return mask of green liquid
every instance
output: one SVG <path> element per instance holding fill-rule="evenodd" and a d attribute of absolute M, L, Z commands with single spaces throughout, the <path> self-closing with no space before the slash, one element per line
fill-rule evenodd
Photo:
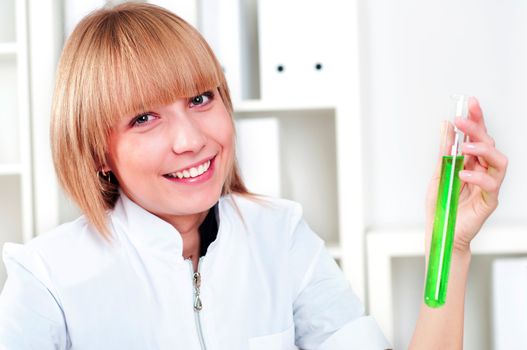
<path fill-rule="evenodd" d="M 459 171 L 463 169 L 464 161 L 464 156 L 444 156 L 442 162 L 441 174 L 438 192 L 429 258 L 425 289 L 425 303 L 430 307 L 436 308 L 444 305 L 446 301 L 447 288 L 453 244 L 456 221 L 458 203 L 461 186 L 461 182 L 459 178 Z"/>

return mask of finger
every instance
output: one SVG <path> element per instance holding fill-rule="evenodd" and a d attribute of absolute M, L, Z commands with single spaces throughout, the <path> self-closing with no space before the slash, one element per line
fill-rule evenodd
<path fill-rule="evenodd" d="M 443 120 L 442 131 L 441 141 L 440 148 L 440 155 L 441 157 L 450 154 L 452 146 L 454 142 L 455 134 L 454 127 L 450 121 L 445 120 L 444 122 Z"/>
<path fill-rule="evenodd" d="M 501 185 L 499 181 L 490 175 L 484 172 L 473 171 L 467 170 L 463 170 L 459 172 L 459 177 L 463 182 L 475 185 L 481 188 L 485 194 L 485 198 L 488 203 L 493 203 L 497 202 L 499 190 Z"/>
<path fill-rule="evenodd" d="M 470 141 L 481 142 L 485 142 L 494 147 L 495 145 L 494 139 L 489 135 L 487 133 L 483 124 L 479 124 L 473 120 L 460 118 L 461 117 L 456 117 L 455 123 L 456 127 L 466 134 L 470 139 Z"/>
<path fill-rule="evenodd" d="M 489 168 L 489 165 L 483 156 L 479 156 L 470 151 L 472 151 L 474 147 L 479 147 L 476 145 L 488 145 L 481 142 L 466 142 L 462 144 L 461 149 L 462 153 L 465 157 L 465 168 L 470 170 L 481 169 L 485 171 Z M 480 147 L 486 147 L 482 146 Z M 481 149 L 478 150 L 481 151 Z"/>
<path fill-rule="evenodd" d="M 496 170 L 492 175 L 497 175 L 500 183 L 504 176 L 508 163 L 508 158 L 495 148 L 486 143 L 480 142 L 470 142 L 463 144 L 462 149 L 463 154 L 468 154 L 479 157 L 478 159 L 482 158 L 485 162 Z"/>
<path fill-rule="evenodd" d="M 464 168 L 467 169 L 475 169 L 478 164 L 480 164 L 478 157 L 470 155 L 471 154 L 464 154 Z M 486 166 L 483 168 L 487 168 Z"/>
<path fill-rule="evenodd" d="M 468 118 L 481 125 L 482 126 L 484 131 L 486 132 L 487 130 L 484 119 L 482 110 L 480 106 L 479 101 L 474 97 L 469 97 L 468 102 Z"/>

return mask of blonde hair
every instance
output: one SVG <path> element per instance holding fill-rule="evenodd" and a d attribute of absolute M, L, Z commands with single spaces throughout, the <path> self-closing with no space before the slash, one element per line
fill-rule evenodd
<path fill-rule="evenodd" d="M 210 48 L 203 38 L 192 26 L 176 15 L 158 6 L 138 3 L 126 3 L 115 7 L 97 10 L 86 17 L 79 23 L 65 44 L 59 63 L 53 100 L 51 122 L 51 141 L 54 164 L 60 183 L 66 192 L 78 205 L 92 225 L 108 239 L 107 211 L 113 208 L 119 196 L 119 183 L 114 179 L 108 181 L 99 176 L 99 172 L 108 162 L 107 155 L 109 135 L 114 124 L 125 115 L 145 111 L 154 106 L 171 103 L 179 98 L 195 96 L 205 91 L 217 88 L 234 124 L 232 117 L 232 105 L 227 84 L 221 66 Z M 234 153 L 230 170 L 222 189 L 222 194 L 235 193 L 251 196 L 240 175 Z"/>

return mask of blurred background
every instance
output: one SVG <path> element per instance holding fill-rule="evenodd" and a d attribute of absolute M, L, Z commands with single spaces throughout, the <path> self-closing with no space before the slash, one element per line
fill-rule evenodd
<path fill-rule="evenodd" d="M 451 94 L 462 93 L 478 97 L 483 108 L 489 132 L 495 139 L 498 147 L 509 159 L 509 168 L 500 196 L 500 205 L 472 244 L 473 255 L 466 300 L 465 349 L 527 349 L 527 204 L 527 148 L 525 144 L 527 121 L 527 2 L 519 0 L 447 0 L 439 2 L 411 0 L 264 0 L 162 0 L 148 1 L 170 9 L 198 28 L 218 55 L 232 90 L 237 128 L 237 149 L 243 175 L 251 191 L 300 201 L 308 224 L 321 236 L 371 314 L 376 318 L 396 349 L 407 349 L 421 302 L 424 277 L 424 196 L 437 161 L 441 120 L 450 119 Z M 58 187 L 50 156 L 49 119 L 55 71 L 63 44 L 79 20 L 94 9 L 119 1 L 87 0 L 0 0 L 0 242 L 24 242 L 81 214 Z M 3 266 L 0 270 L 0 286 L 6 278 Z"/>

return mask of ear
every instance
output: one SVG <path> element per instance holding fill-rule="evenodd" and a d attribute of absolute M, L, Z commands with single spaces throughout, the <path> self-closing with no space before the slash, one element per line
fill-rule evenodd
<path fill-rule="evenodd" d="M 111 172 L 113 167 L 113 162 L 111 157 L 108 151 L 106 151 L 104 155 L 104 159 L 100 159 L 100 171 L 102 171 L 106 173 L 109 172 Z"/>

